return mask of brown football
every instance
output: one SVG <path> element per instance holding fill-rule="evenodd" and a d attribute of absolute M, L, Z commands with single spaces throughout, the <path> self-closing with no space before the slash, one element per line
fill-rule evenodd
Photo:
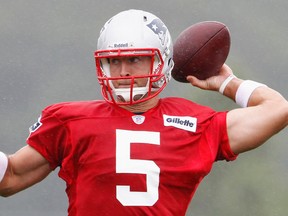
<path fill-rule="evenodd" d="M 183 82 L 189 82 L 185 79 L 188 75 L 192 75 L 202 80 L 206 79 L 212 76 L 217 75 L 220 69 L 225 62 L 228 56 L 230 48 L 230 35 L 228 27 L 224 24 L 220 22 L 214 21 L 203 21 L 195 24 L 189 27 L 182 32 L 180 34 L 176 39 L 173 45 L 174 50 L 173 57 L 175 65 L 172 71 L 172 76 L 176 81 Z"/>

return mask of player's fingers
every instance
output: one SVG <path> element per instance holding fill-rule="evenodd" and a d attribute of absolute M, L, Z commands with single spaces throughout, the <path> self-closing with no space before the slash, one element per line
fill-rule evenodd
<path fill-rule="evenodd" d="M 194 76 L 190 75 L 188 76 L 187 77 L 187 81 L 191 83 L 193 86 L 203 89 L 208 89 L 208 84 L 206 80 L 200 80 Z"/>

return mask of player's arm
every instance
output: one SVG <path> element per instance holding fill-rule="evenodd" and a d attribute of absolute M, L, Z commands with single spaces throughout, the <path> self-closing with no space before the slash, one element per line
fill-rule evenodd
<path fill-rule="evenodd" d="M 245 92 L 245 86 L 243 94 L 243 84 L 242 87 L 242 92 L 239 97 L 246 97 L 249 99 L 246 107 L 232 110 L 227 113 L 227 126 L 229 139 L 232 151 L 237 154 L 256 148 L 262 144 L 272 136 L 277 133 L 288 125 L 288 103 L 282 95 L 276 91 L 266 86 L 262 86 L 256 87 L 249 95 L 249 91 Z M 189 77 L 188 80 L 194 85 L 200 88 L 208 90 L 218 90 L 224 81 L 232 72 L 230 68 L 226 65 L 224 65 L 219 76 L 210 78 L 204 81 L 198 80 L 194 77 Z M 227 84 L 224 90 L 223 94 L 231 99 L 235 100 L 235 96 L 238 90 L 238 96 L 239 94 L 239 87 L 244 81 L 237 78 L 232 78 Z"/>
<path fill-rule="evenodd" d="M 255 148 L 259 146 L 275 134 L 277 133 L 288 125 L 288 102 L 277 92 L 270 88 L 266 87 L 259 87 L 254 90 L 249 99 L 247 108 L 238 109 L 232 110 L 228 112 L 227 119 L 228 134 L 231 148 L 234 153 L 241 153 Z M 231 92 L 233 92 L 237 89 L 233 85 L 233 80 L 227 88 L 231 88 Z"/>
<path fill-rule="evenodd" d="M 8 160 L 7 159 L 8 164 L 3 178 L 0 182 L 0 195 L 6 197 L 14 194 L 29 187 L 30 186 L 40 181 L 46 177 L 51 171 L 50 165 L 46 159 L 39 153 L 33 148 L 27 145 L 12 155 L 7 156 Z M 0 162 L 0 166 L 3 166 L 4 160 L 3 157 Z M 2 172 L 4 168 L 2 167 Z"/>

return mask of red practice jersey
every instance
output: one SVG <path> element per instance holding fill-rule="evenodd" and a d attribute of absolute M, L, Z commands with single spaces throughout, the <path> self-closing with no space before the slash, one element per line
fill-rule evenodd
<path fill-rule="evenodd" d="M 237 157 L 230 149 L 227 133 L 226 118 L 226 112 L 216 112 L 211 109 L 181 98 L 166 98 L 160 100 L 158 106 L 142 114 L 135 114 L 103 101 L 93 101 L 69 102 L 52 105 L 43 110 L 42 114 L 37 123 L 30 128 L 30 135 L 27 142 L 47 159 L 53 169 L 60 167 L 59 176 L 65 180 L 67 184 L 66 192 L 69 199 L 69 216 L 79 216 L 112 215 L 122 216 L 135 215 L 139 216 L 150 215 L 180 216 L 185 214 L 190 201 L 199 183 L 210 171 L 213 163 L 218 160 L 233 160 Z"/>

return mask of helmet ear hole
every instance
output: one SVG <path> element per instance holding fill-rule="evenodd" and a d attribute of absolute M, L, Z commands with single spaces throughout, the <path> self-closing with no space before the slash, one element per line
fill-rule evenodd
<path fill-rule="evenodd" d="M 169 58 L 168 63 L 168 67 L 173 67 L 174 66 L 174 62 L 172 58 Z"/>

